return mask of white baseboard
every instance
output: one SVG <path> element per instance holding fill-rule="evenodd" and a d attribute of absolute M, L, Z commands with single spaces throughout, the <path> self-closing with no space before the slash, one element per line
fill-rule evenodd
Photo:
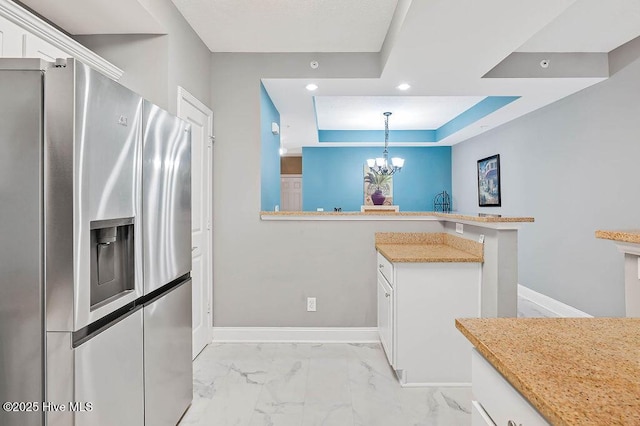
<path fill-rule="evenodd" d="M 288 342 L 311 343 L 375 343 L 379 342 L 379 337 L 377 327 L 213 327 L 213 342 Z"/>
<path fill-rule="evenodd" d="M 531 302 L 540 306 L 546 310 L 551 312 L 558 317 L 594 317 L 571 306 L 563 303 L 543 294 L 537 292 L 525 286 L 518 284 L 518 296 L 527 299 Z"/>

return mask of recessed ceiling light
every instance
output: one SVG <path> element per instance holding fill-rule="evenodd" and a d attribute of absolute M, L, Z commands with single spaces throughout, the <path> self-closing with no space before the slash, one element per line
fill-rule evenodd
<path fill-rule="evenodd" d="M 398 84 L 397 89 L 404 91 L 408 90 L 411 86 L 410 85 L 406 83 L 403 83 L 399 85 Z"/>
<path fill-rule="evenodd" d="M 316 84 L 311 83 L 305 86 L 308 91 L 314 91 L 319 88 L 318 87 Z"/>

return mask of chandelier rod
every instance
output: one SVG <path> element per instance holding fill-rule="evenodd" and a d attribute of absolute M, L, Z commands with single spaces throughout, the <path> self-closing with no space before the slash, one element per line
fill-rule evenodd
<path fill-rule="evenodd" d="M 393 113 L 389 112 L 384 112 L 383 114 L 385 117 L 385 131 L 384 148 L 383 155 L 386 161 L 387 159 L 388 161 L 388 153 L 389 133 L 389 128 L 388 124 L 389 116 Z"/>

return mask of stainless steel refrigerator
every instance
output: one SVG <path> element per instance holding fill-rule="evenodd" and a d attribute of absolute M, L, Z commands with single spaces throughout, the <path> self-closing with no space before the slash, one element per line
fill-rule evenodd
<path fill-rule="evenodd" d="M 110 425 L 175 424 L 191 402 L 191 362 L 190 143 L 189 126 L 87 66 L 74 60 L 59 61 L 58 66 L 36 59 L 0 59 L 0 236 L 0 277 L 0 402 L 28 403 L 0 411 L 1 425 Z"/>

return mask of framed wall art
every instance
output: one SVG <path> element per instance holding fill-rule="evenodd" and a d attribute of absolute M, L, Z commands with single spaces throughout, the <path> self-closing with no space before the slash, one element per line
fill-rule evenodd
<path fill-rule="evenodd" d="M 500 170 L 500 156 L 498 154 L 477 161 L 478 191 L 478 199 L 480 207 L 501 207 Z"/>

